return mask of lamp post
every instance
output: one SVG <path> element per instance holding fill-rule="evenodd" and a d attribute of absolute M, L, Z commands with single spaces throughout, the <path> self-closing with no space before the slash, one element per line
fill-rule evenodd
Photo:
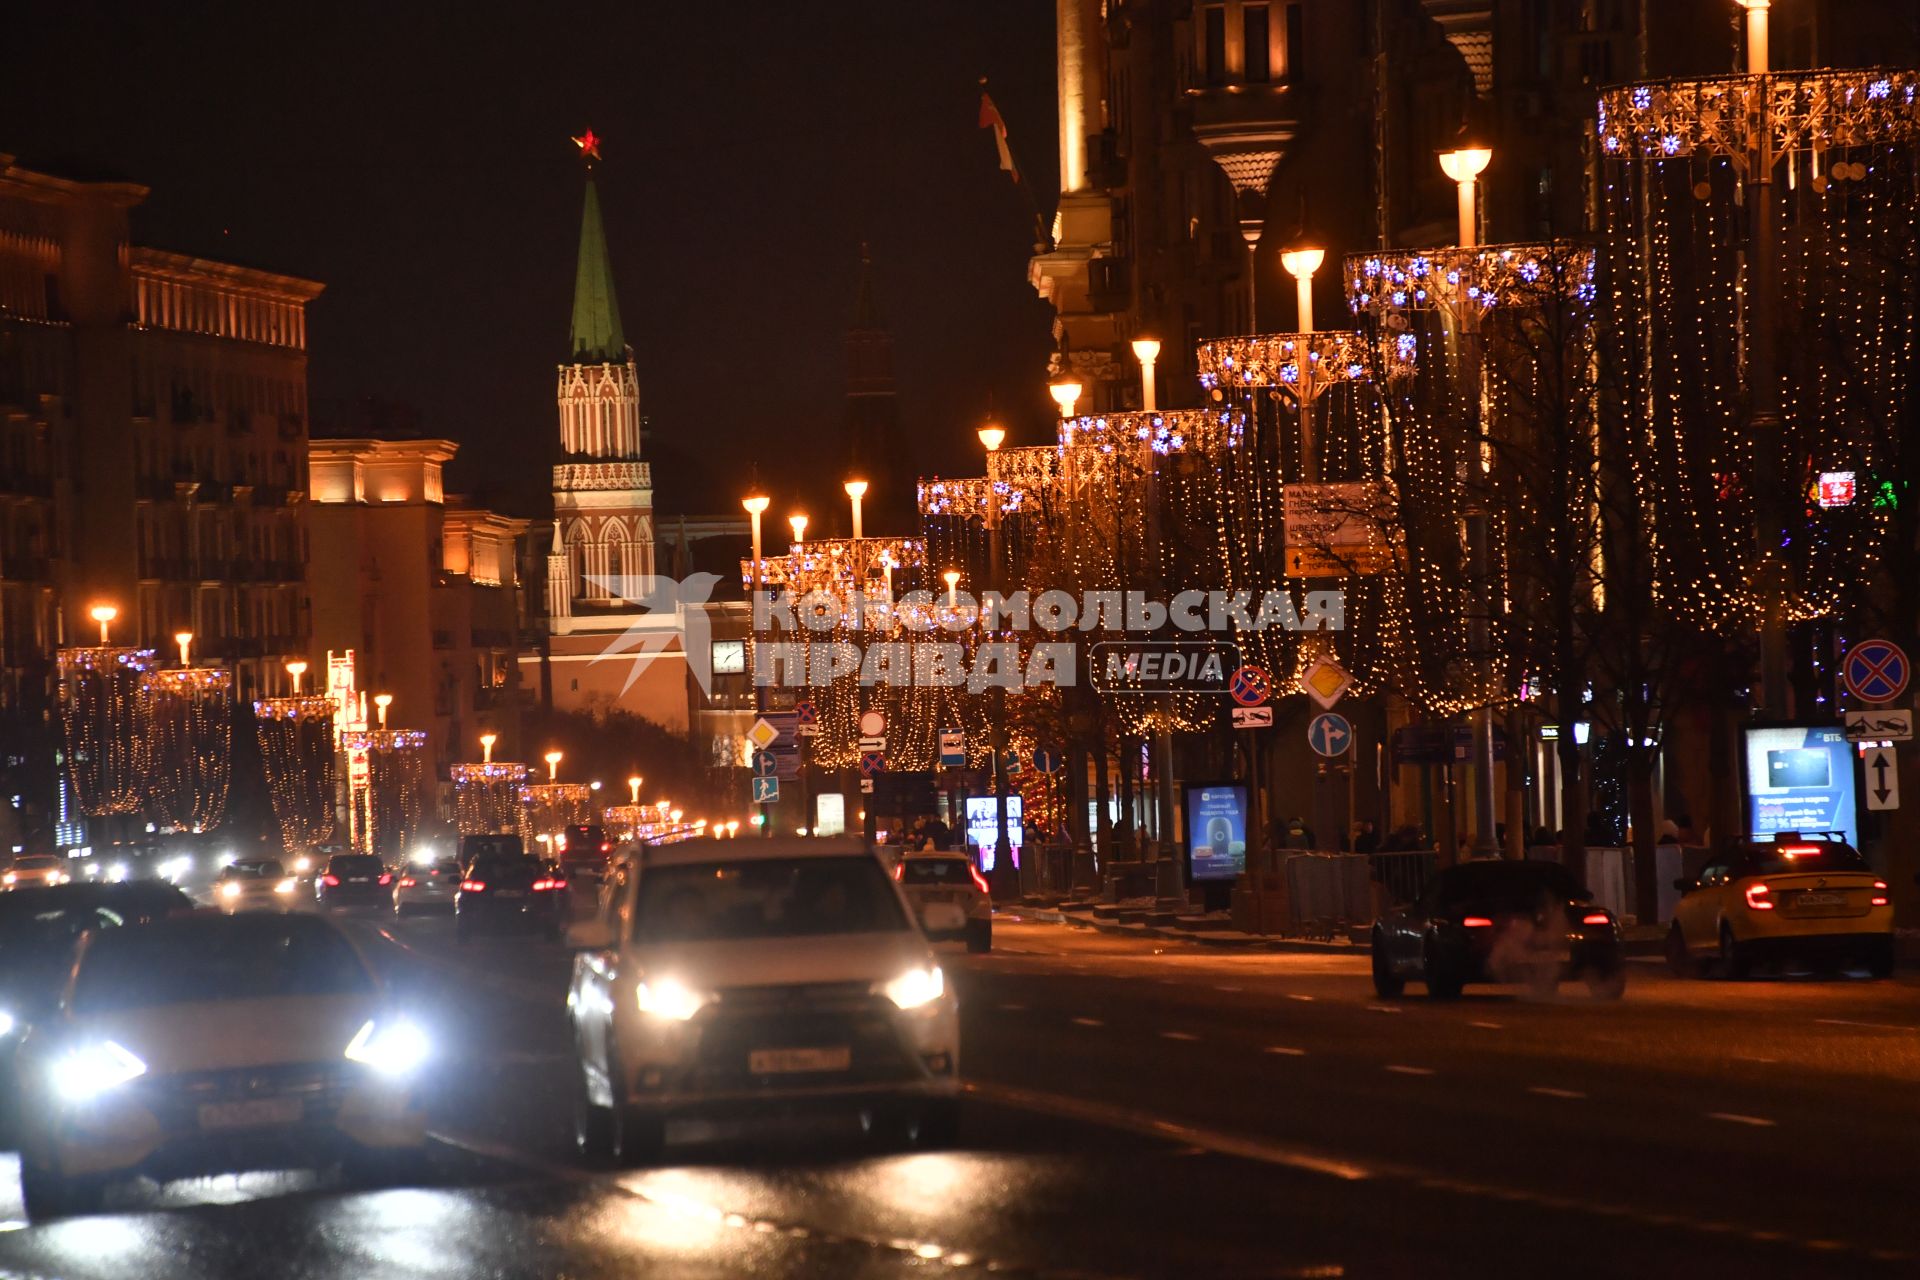
<path fill-rule="evenodd" d="M 109 628 L 119 612 L 115 606 L 108 604 L 96 604 L 89 609 L 89 617 L 98 624 L 100 631 L 100 645 L 104 647 L 110 644 Z"/>
<path fill-rule="evenodd" d="M 498 736 L 491 732 L 481 734 L 479 739 L 483 753 L 483 763 L 488 764 L 492 763 L 492 752 Z"/>
<path fill-rule="evenodd" d="M 1478 246 L 1477 188 L 1479 175 L 1488 167 L 1493 151 L 1484 145 L 1467 144 L 1439 154 L 1439 162 L 1446 176 L 1457 184 L 1459 243 L 1461 248 L 1473 248 Z"/>
<path fill-rule="evenodd" d="M 1769 74 L 1769 18 L 1770 0 L 1736 0 L 1746 12 L 1747 74 L 1755 76 Z"/>
<path fill-rule="evenodd" d="M 643 779 L 641 775 L 633 775 L 626 780 L 629 788 L 631 803 L 637 807 L 640 803 L 639 794 Z"/>
<path fill-rule="evenodd" d="M 796 513 L 787 518 L 792 531 L 794 547 L 799 548 L 804 544 L 804 534 L 810 519 L 804 514 Z"/>
<path fill-rule="evenodd" d="M 843 486 L 851 504 L 852 528 L 852 538 L 859 541 L 863 536 L 862 509 L 862 501 L 868 489 L 868 482 L 861 479 L 849 479 Z"/>
<path fill-rule="evenodd" d="M 393 701 L 393 695 L 382 693 L 376 695 L 373 700 L 376 706 L 379 728 L 383 731 L 387 729 L 388 711 Z"/>
<path fill-rule="evenodd" d="M 292 685 L 292 694 L 296 697 L 300 696 L 302 683 L 304 675 L 308 669 L 308 665 L 305 661 L 293 660 L 286 663 L 285 668 L 289 675 Z"/>
<path fill-rule="evenodd" d="M 1301 439 L 1301 459 L 1302 479 L 1308 483 L 1317 483 L 1320 477 L 1317 450 L 1314 445 L 1313 404 L 1316 397 L 1313 381 L 1317 372 L 1308 344 L 1301 343 L 1302 354 L 1298 362 L 1299 377 L 1298 414 Z M 1282 253 L 1282 267 L 1295 279 L 1299 330 L 1303 334 L 1315 333 L 1313 311 L 1312 280 L 1324 261 L 1324 249 L 1302 246 Z"/>
<path fill-rule="evenodd" d="M 1284 251 L 1281 256 L 1283 268 L 1295 279 L 1298 317 L 1298 332 L 1311 333 L 1315 331 L 1313 311 L 1312 282 L 1315 274 L 1324 262 L 1324 250 L 1317 247 L 1304 247 Z"/>
<path fill-rule="evenodd" d="M 183 630 L 174 634 L 173 639 L 179 650 L 181 668 L 191 667 L 191 646 L 194 639 L 194 633 Z"/>
<path fill-rule="evenodd" d="M 757 647 L 758 613 L 761 605 L 763 589 L 762 517 L 770 505 L 770 498 L 757 492 L 743 499 L 742 504 L 750 516 L 751 528 L 751 598 L 749 610 L 749 638 Z M 765 690 L 758 675 L 758 665 L 756 660 L 754 695 L 756 717 L 764 711 Z M 762 832 L 771 835 L 769 805 L 764 803 L 760 807 Z"/>
<path fill-rule="evenodd" d="M 1142 399 L 1142 410 L 1151 412 L 1157 409 L 1157 394 L 1155 372 L 1155 366 L 1162 344 L 1155 338 L 1136 338 L 1131 344 L 1133 352 L 1141 367 Z"/>
<path fill-rule="evenodd" d="M 958 609 L 957 592 L 957 587 L 962 575 L 958 569 L 949 569 L 944 572 L 942 576 L 948 588 L 948 605 L 950 609 Z"/>
<path fill-rule="evenodd" d="M 989 873 L 995 896 L 1008 897 L 1010 885 L 1017 889 L 1008 828 L 1007 781 L 1005 758 L 1007 748 L 1006 713 L 1006 690 L 1002 681 L 993 682 L 990 693 L 990 746 L 992 751 L 996 817 L 994 857 Z M 978 428 L 977 435 L 986 453 L 987 501 L 983 517 L 989 534 L 989 561 L 986 590 L 1003 595 L 1005 587 L 1002 571 L 1001 503 L 992 482 L 996 471 L 995 457 L 1005 441 L 1006 430 L 997 423 L 990 422 Z M 1049 386 L 1050 393 L 1061 409 L 1063 419 L 1070 417 L 1081 390 L 1079 383 L 1064 379 Z M 978 618 L 984 630 L 989 613 L 983 607 Z"/>
<path fill-rule="evenodd" d="M 1058 407 L 1063 420 L 1070 419 L 1074 416 L 1075 405 L 1081 396 L 1083 389 L 1082 384 L 1068 376 L 1064 376 L 1049 385 L 1049 392 Z"/>
<path fill-rule="evenodd" d="M 557 749 L 546 752 L 543 758 L 549 769 L 549 783 L 557 782 L 557 768 L 563 758 L 563 752 Z"/>

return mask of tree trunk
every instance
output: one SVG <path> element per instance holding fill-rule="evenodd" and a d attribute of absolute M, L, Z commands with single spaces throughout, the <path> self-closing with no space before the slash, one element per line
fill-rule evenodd
<path fill-rule="evenodd" d="M 1628 752 L 1629 811 L 1631 820 L 1634 881 L 1632 909 L 1640 924 L 1654 923 L 1658 914 L 1655 812 L 1653 781 L 1654 751 L 1636 744 Z"/>

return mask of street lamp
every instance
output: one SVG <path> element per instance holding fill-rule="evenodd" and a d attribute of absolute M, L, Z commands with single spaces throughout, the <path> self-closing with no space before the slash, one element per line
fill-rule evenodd
<path fill-rule="evenodd" d="M 1005 896 L 1010 847 L 1008 838 L 1005 775 L 1001 772 L 1006 744 L 1006 692 L 1003 683 L 995 681 L 990 690 L 990 742 L 994 760 L 997 825 L 994 863 L 990 873 L 993 885 Z M 984 517 L 989 537 L 989 560 L 984 591 L 996 595 L 1005 589 L 1001 571 L 1002 550 L 1001 507 L 992 486 L 994 457 L 1004 441 L 1006 431 L 991 421 L 978 429 L 978 436 L 987 453 L 988 501 Z M 1081 390 L 1078 383 L 1063 381 L 1050 385 L 1050 392 L 1062 409 L 1063 420 L 1071 417 L 1072 407 Z M 978 615 L 984 638 L 989 611 L 983 603 Z M 949 571 L 950 606 L 954 601 L 953 589 L 958 579 L 957 572 Z"/>
<path fill-rule="evenodd" d="M 797 513 L 788 517 L 788 521 L 792 530 L 794 545 L 798 547 L 804 544 L 804 535 L 808 522 L 808 517 L 804 514 Z"/>
<path fill-rule="evenodd" d="M 630 801 L 634 806 L 639 806 L 639 791 L 644 779 L 639 774 L 628 777 L 627 782 L 630 792 Z"/>
<path fill-rule="evenodd" d="M 180 664 L 184 669 L 191 666 L 190 650 L 194 637 L 194 633 L 183 630 L 174 634 L 173 638 L 180 652 Z"/>
<path fill-rule="evenodd" d="M 1156 338 L 1136 338 L 1131 344 L 1133 352 L 1141 367 L 1142 391 L 1142 408 L 1146 411 L 1157 410 L 1157 396 L 1155 374 L 1155 365 L 1162 345 Z"/>
<path fill-rule="evenodd" d="M 479 739 L 483 753 L 483 763 L 491 764 L 493 749 L 498 737 L 495 733 L 490 732 L 480 735 Z"/>
<path fill-rule="evenodd" d="M 555 749 L 547 751 L 543 758 L 549 769 L 549 783 L 557 782 L 557 768 L 563 757 L 563 752 Z"/>
<path fill-rule="evenodd" d="M 852 536 L 856 541 L 863 537 L 862 511 L 862 500 L 868 489 L 868 482 L 861 479 L 851 479 L 846 481 L 843 487 L 851 502 L 852 524 Z"/>
<path fill-rule="evenodd" d="M 295 697 L 300 696 L 302 679 L 308 669 L 308 665 L 305 661 L 297 660 L 291 660 L 284 665 L 292 681 L 292 692 Z"/>
<path fill-rule="evenodd" d="M 1064 376 L 1050 384 L 1049 391 L 1060 410 L 1062 420 L 1074 417 L 1074 408 L 1083 391 L 1082 384 L 1068 376 Z"/>
<path fill-rule="evenodd" d="M 957 587 L 962 575 L 958 569 L 949 569 L 944 572 L 942 576 L 948 588 L 949 609 L 958 608 L 957 595 Z"/>
<path fill-rule="evenodd" d="M 89 617 L 100 626 L 100 645 L 105 646 L 110 645 L 109 627 L 118 614 L 117 608 L 109 604 L 96 604 L 89 609 Z"/>
<path fill-rule="evenodd" d="M 1769 74 L 1769 16 L 1770 0 L 1736 0 L 1746 12 L 1747 74 L 1755 76 Z"/>
<path fill-rule="evenodd" d="M 1459 243 L 1461 248 L 1474 248 L 1478 245 L 1477 224 L 1477 179 L 1488 166 L 1494 153 L 1488 146 L 1468 144 L 1439 154 L 1438 159 L 1445 175 L 1457 184 Z"/>
<path fill-rule="evenodd" d="M 1283 268 L 1295 279 L 1298 317 L 1298 331 L 1302 333 L 1314 333 L 1312 283 L 1314 275 L 1324 262 L 1324 250 L 1316 247 L 1302 247 L 1285 251 L 1281 255 Z"/>
<path fill-rule="evenodd" d="M 977 429 L 978 438 L 985 449 L 989 454 L 997 452 L 1004 442 L 1007 433 L 1005 429 L 996 423 L 989 422 Z"/>
<path fill-rule="evenodd" d="M 378 721 L 380 729 L 384 731 L 387 727 L 388 713 L 389 708 L 393 701 L 393 695 L 385 693 L 376 694 L 373 700 L 377 710 Z"/>

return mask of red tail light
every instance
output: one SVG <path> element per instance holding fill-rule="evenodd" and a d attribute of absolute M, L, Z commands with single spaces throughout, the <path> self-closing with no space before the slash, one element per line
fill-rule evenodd
<path fill-rule="evenodd" d="M 603 841 L 600 846 L 600 849 L 602 853 L 610 852 L 612 848 L 611 842 Z"/>
<path fill-rule="evenodd" d="M 565 887 L 567 882 L 564 878 L 556 877 L 543 877 L 534 881 L 531 886 L 532 890 L 537 892 L 558 890 Z"/>
<path fill-rule="evenodd" d="M 465 892 L 480 892 L 486 890 L 486 885 L 484 881 L 472 879 L 465 879 L 460 882 L 460 889 Z"/>
<path fill-rule="evenodd" d="M 1786 857 L 1791 858 L 1805 856 L 1817 855 L 1821 850 L 1819 846 L 1803 844 L 1799 845 L 1790 845 L 1778 847 L 1777 851 Z"/>
<path fill-rule="evenodd" d="M 336 875 L 328 874 L 323 877 L 323 884 L 329 887 L 334 887 L 339 885 L 340 881 Z"/>
<path fill-rule="evenodd" d="M 403 876 L 399 882 L 399 887 L 404 888 L 416 887 L 416 880 L 411 876 Z"/>
<path fill-rule="evenodd" d="M 1468 916 L 1463 918 L 1462 923 L 1463 927 L 1472 928 L 1490 928 L 1494 922 L 1489 918 L 1478 916 Z"/>
<path fill-rule="evenodd" d="M 990 894 L 990 886 L 978 867 L 969 864 L 969 874 L 973 882 L 982 894 Z"/>
<path fill-rule="evenodd" d="M 1748 886 L 1744 892 L 1746 904 L 1751 910 L 1773 910 L 1776 904 L 1770 899 L 1771 889 L 1763 883 Z"/>
<path fill-rule="evenodd" d="M 1888 884 L 1883 881 L 1875 880 L 1873 887 L 1873 893 L 1871 899 L 1871 905 L 1877 906 L 1888 905 L 1890 900 L 1888 896 Z"/>
<path fill-rule="evenodd" d="M 393 877 L 391 873 L 383 873 L 378 879 L 379 885 L 384 886 L 390 885 L 393 881 Z"/>
<path fill-rule="evenodd" d="M 897 862 L 893 865 L 892 872 L 893 878 L 897 881 L 903 881 L 904 873 L 904 866 L 902 862 Z"/>
<path fill-rule="evenodd" d="M 1582 924 L 1593 925 L 1605 925 L 1611 922 L 1610 916 L 1604 912 L 1594 912 L 1585 915 L 1582 919 Z"/>

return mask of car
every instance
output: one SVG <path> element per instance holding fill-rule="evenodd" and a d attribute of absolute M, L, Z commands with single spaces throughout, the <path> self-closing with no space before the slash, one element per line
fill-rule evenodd
<path fill-rule="evenodd" d="M 937 933 L 929 928 L 928 937 L 935 939 L 964 939 L 970 952 L 980 953 L 990 951 L 992 934 L 992 906 L 987 881 L 969 857 L 963 853 L 911 852 L 903 854 L 894 864 L 894 876 L 917 916 L 933 903 L 952 903 L 960 905 L 965 913 L 965 923 L 959 932 Z"/>
<path fill-rule="evenodd" d="M 926 1146 L 951 1143 L 958 1123 L 960 1044 L 957 999 L 901 891 L 872 850 L 850 840 L 774 838 L 752 841 L 698 839 L 639 849 L 626 886 L 571 936 L 577 948 L 568 1000 L 575 1049 L 574 1138 L 581 1155 L 594 1162 L 640 1163 L 657 1156 L 676 1117 L 719 1119 L 800 1108 L 856 1109 L 869 1124 Z M 964 927 L 964 912 L 956 903 L 930 904 L 927 923 L 940 932 Z"/>
<path fill-rule="evenodd" d="M 1466 983 L 1521 981 L 1538 990 L 1550 990 L 1567 978 L 1583 978 L 1595 996 L 1617 999 L 1625 990 L 1625 972 L 1617 922 L 1560 864 L 1542 860 L 1479 859 L 1445 868 L 1432 878 L 1415 903 L 1384 913 L 1371 930 L 1371 962 L 1374 987 L 1382 998 L 1399 997 L 1409 979 L 1421 979 L 1431 999 L 1458 997 Z"/>
<path fill-rule="evenodd" d="M 375 905 L 384 906 L 389 904 L 393 877 L 379 856 L 367 854 L 334 854 L 328 859 L 324 871 L 315 882 L 315 900 L 321 907 L 332 908 Z"/>
<path fill-rule="evenodd" d="M 66 858 L 56 855 L 27 855 L 15 859 L 10 867 L 0 878 L 0 887 L 8 890 L 68 883 L 71 878 Z"/>
<path fill-rule="evenodd" d="M 396 916 L 425 912 L 451 912 L 454 908 L 459 883 L 462 877 L 458 861 L 443 857 L 426 865 L 406 868 L 396 877 L 393 887 L 393 905 Z"/>
<path fill-rule="evenodd" d="M 455 892 L 456 939 L 464 944 L 480 931 L 533 930 L 558 941 L 567 926 L 570 900 L 566 878 L 557 871 L 557 865 L 522 853 L 505 850 L 481 854 L 465 867 Z"/>
<path fill-rule="evenodd" d="M 225 911 L 258 910 L 287 910 L 293 906 L 297 880 L 287 874 L 283 864 L 275 858 L 249 858 L 233 862 L 223 868 L 212 890 L 214 905 Z"/>
<path fill-rule="evenodd" d="M 1877 979 L 1891 976 L 1895 962 L 1892 907 L 1887 883 L 1842 837 L 1784 834 L 1767 841 L 1744 841 L 1715 857 L 1696 879 L 1679 878 L 1674 886 L 1682 891 L 1667 937 L 1668 966 L 1680 975 L 1697 976 L 1711 966 L 1727 978 L 1744 978 L 1759 962 L 1797 960 L 1823 964 L 1858 963 Z"/>
<path fill-rule="evenodd" d="M 596 825 L 572 825 L 561 831 L 558 842 L 561 864 L 567 877 L 591 880 L 597 883 L 606 877 L 615 843 L 607 837 L 603 827 Z"/>
<path fill-rule="evenodd" d="M 110 1184 L 138 1176 L 164 1181 L 266 1168 L 354 1166 L 383 1181 L 410 1179 L 425 1154 L 426 1124 L 415 1084 L 432 1053 L 424 1030 L 391 1003 L 371 967 L 337 926 L 314 913 L 195 913 L 85 935 L 57 1011 L 36 1025 L 21 1044 L 17 1063 L 22 1093 L 21 1184 L 27 1217 L 36 1222 L 98 1210 Z"/>

